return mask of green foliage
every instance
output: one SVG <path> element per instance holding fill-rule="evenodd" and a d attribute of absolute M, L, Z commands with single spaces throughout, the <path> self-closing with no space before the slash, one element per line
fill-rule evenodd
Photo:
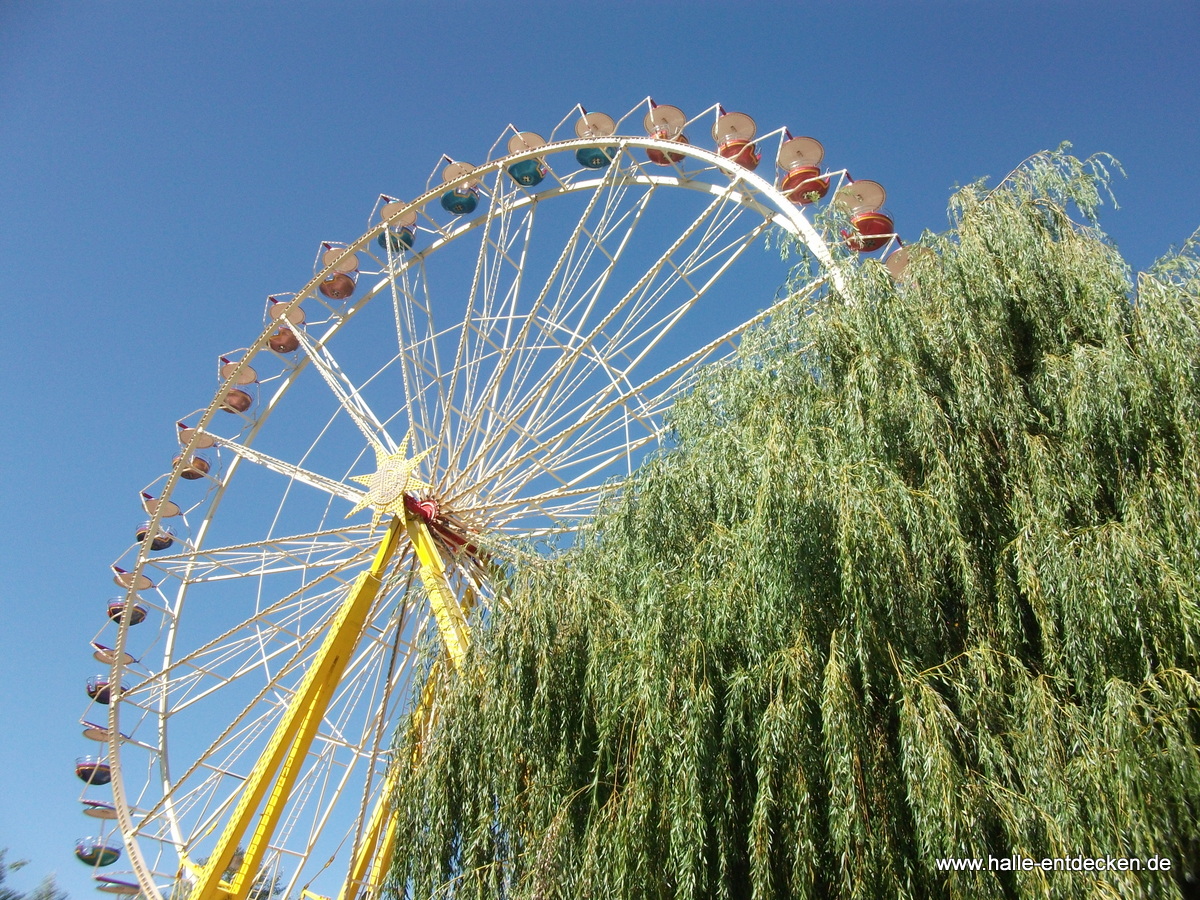
<path fill-rule="evenodd" d="M 7 861 L 7 850 L 0 847 L 0 900 L 68 900 L 68 895 L 57 884 L 52 875 L 47 876 L 36 888 L 28 892 L 23 892 L 11 887 L 6 883 L 9 873 L 17 871 L 29 863 L 25 860 L 18 860 L 11 863 Z"/>
<path fill-rule="evenodd" d="M 1178 878 L 1200 866 L 1200 680 L 1197 676 L 1200 606 L 1200 269 L 1191 246 L 1131 284 L 1125 263 L 1099 233 L 1070 219 L 1068 207 L 1092 219 L 1107 181 L 1100 164 L 1059 153 L 1038 154 L 991 192 L 973 185 L 952 198 L 953 231 L 923 241 L 934 253 L 913 259 L 911 281 L 896 287 L 873 261 L 849 276 L 846 297 L 795 305 L 745 344 L 740 365 L 715 371 L 673 414 L 679 447 L 646 465 L 572 553 L 514 574 L 509 603 L 477 637 L 469 674 L 448 693 L 422 763 L 397 791 L 400 825 L 393 888 L 398 896 L 475 898 L 1098 897 L 1180 896 Z M 938 872 L 937 857 L 1168 856 L 1173 872 Z"/>

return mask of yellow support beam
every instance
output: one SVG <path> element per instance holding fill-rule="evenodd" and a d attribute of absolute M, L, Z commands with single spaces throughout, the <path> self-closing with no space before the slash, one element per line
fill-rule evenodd
<path fill-rule="evenodd" d="M 418 558 L 422 584 L 426 591 L 453 671 L 461 672 L 470 637 L 464 609 L 450 586 L 441 554 L 427 523 L 405 509 L 405 529 Z M 390 799 L 399 778 L 404 770 L 397 764 L 393 764 L 378 798 L 338 900 L 355 900 L 359 897 L 376 898 L 385 878 L 392 859 L 398 819 L 390 807 Z M 424 686 L 413 723 L 414 730 L 427 733 L 433 717 L 436 694 L 443 660 L 437 660 Z M 416 743 L 411 765 L 419 764 L 420 743 Z M 474 605 L 474 593 L 468 590 L 467 609 Z"/>
<path fill-rule="evenodd" d="M 455 671 L 460 672 L 469 642 L 469 631 L 464 612 L 448 582 L 444 563 L 441 554 L 427 525 L 421 518 L 405 509 L 405 526 L 411 543 L 419 559 L 421 579 L 429 597 L 432 610 L 445 646 Z"/>
<path fill-rule="evenodd" d="M 353 900 L 364 890 L 371 896 L 373 885 L 365 879 L 379 848 L 380 834 L 390 807 L 390 798 L 395 781 L 396 768 L 394 766 L 385 779 L 380 796 L 376 798 L 375 805 L 370 820 L 355 854 L 349 875 L 339 894 L 338 900 Z"/>
<path fill-rule="evenodd" d="M 382 843 L 373 861 L 367 886 L 368 896 L 373 899 L 378 896 L 378 892 L 390 868 L 394 850 L 395 838 L 398 825 L 398 818 L 394 811 L 388 817 L 387 825 L 383 836 Z"/>
<path fill-rule="evenodd" d="M 244 900 L 258 875 L 267 849 L 318 728 L 358 642 L 367 617 L 396 549 L 402 527 L 418 558 L 421 578 L 453 670 L 460 671 L 469 643 L 469 629 L 463 609 L 449 583 L 441 553 L 425 521 L 405 510 L 402 518 L 394 518 L 369 570 L 360 575 L 330 627 L 292 703 L 243 789 L 215 849 L 201 873 L 189 900 Z M 359 895 L 376 896 L 390 865 L 397 823 L 389 802 L 402 768 L 395 766 L 388 774 L 338 900 L 355 900 Z M 422 692 L 414 726 L 424 732 L 431 721 L 439 673 L 436 665 Z M 239 865 L 229 882 L 222 880 L 248 831 L 250 836 Z"/>
<path fill-rule="evenodd" d="M 245 900 L 256 878 L 269 843 L 321 721 L 362 634 L 368 616 L 399 543 L 404 524 L 398 516 L 393 519 L 369 569 L 359 575 L 343 605 L 330 624 L 325 637 L 287 711 L 245 784 L 214 850 L 188 900 Z M 229 883 L 221 881 L 253 821 L 255 825 L 239 866 Z"/>
<path fill-rule="evenodd" d="M 385 779 L 367 827 L 357 848 L 346 883 L 340 892 L 338 900 L 353 900 L 361 894 L 371 897 L 377 896 L 391 862 L 397 823 L 397 817 L 391 809 L 390 801 L 400 777 L 406 768 L 394 763 Z M 432 721 L 437 687 L 441 677 L 443 658 L 436 660 L 424 685 L 413 719 L 412 731 L 422 738 Z M 412 762 L 414 766 L 419 762 L 420 740 L 414 746 Z"/>

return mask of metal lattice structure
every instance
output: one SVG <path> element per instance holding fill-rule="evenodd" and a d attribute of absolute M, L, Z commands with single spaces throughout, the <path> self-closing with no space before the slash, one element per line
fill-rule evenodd
<path fill-rule="evenodd" d="M 322 244 L 313 278 L 293 293 L 270 298 L 262 332 L 245 348 L 221 358 L 219 387 L 210 403 L 180 423 L 181 450 L 171 469 L 142 492 L 149 519 L 113 570 L 124 595 L 109 602 L 109 635 L 98 634 L 94 656 L 109 668 L 85 718 L 85 735 L 106 748 L 84 768 L 85 810 L 123 838 L 123 871 L 99 877 L 101 890 L 148 898 L 374 895 L 389 857 L 387 784 L 414 761 L 391 760 L 394 732 L 407 711 L 421 728 L 436 714 L 437 684 L 460 667 L 469 642 L 469 619 L 497 604 L 505 570 L 566 546 L 616 483 L 667 438 L 662 415 L 704 367 L 729 356 L 741 335 L 790 298 L 770 298 L 789 272 L 771 235 L 804 245 L 813 267 L 806 296 L 838 287 L 835 259 L 803 209 L 846 173 L 819 173 L 810 150 L 782 130 L 757 138 L 752 119 L 716 107 L 693 119 L 648 101 L 618 120 L 577 108 L 545 138 L 510 127 L 483 165 L 449 162 L 411 203 L 382 196 L 363 235 L 349 244 Z M 716 151 L 686 142 L 685 131 L 711 122 Z M 756 172 L 760 148 L 777 151 L 779 179 Z M 98 861 L 115 836 L 87 845 L 92 865 Z M 848 235 L 850 249 L 866 250 L 874 235 Z M 856 193 L 876 214 L 883 196 Z M 97 799 L 102 771 L 112 799 Z"/>

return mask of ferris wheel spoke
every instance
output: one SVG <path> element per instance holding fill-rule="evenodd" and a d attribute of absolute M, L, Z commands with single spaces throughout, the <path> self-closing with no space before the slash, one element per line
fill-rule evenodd
<path fill-rule="evenodd" d="M 598 428 L 616 428 L 618 415 L 624 424 L 637 423 L 649 433 L 658 436 L 663 433 L 662 416 L 674 399 L 694 384 L 695 374 L 681 366 L 675 366 L 650 376 L 640 384 L 630 384 L 627 376 L 621 376 L 620 383 L 616 379 L 590 396 L 582 396 L 576 406 L 555 409 L 555 419 L 542 424 L 541 431 L 547 443 L 557 447 L 569 445 L 580 450 L 586 448 Z M 720 340 L 710 343 L 707 353 L 697 352 L 697 356 L 707 361 L 715 361 L 728 341 Z"/>
<path fill-rule="evenodd" d="M 460 391 L 469 396 L 477 373 L 476 366 L 469 364 L 471 346 L 471 331 L 469 327 L 463 327 L 458 332 L 458 338 L 454 353 L 448 392 L 451 398 L 459 396 Z M 489 233 L 494 220 L 490 218 L 484 224 L 479 248 L 475 261 L 472 281 L 467 297 L 467 303 L 463 323 L 470 323 L 476 314 L 476 309 L 481 303 L 481 283 L 486 281 L 488 273 L 486 262 L 487 252 L 490 244 Z M 508 221 L 508 217 L 500 217 L 501 228 Z"/>
<path fill-rule="evenodd" d="M 552 287 L 560 277 L 567 278 L 570 271 L 564 272 L 564 266 L 569 266 L 580 237 L 587 234 L 586 223 L 609 182 L 606 178 L 589 199 L 543 284 L 534 298 L 527 314 L 519 312 L 516 306 L 517 292 L 513 292 L 510 306 L 505 318 L 506 328 L 491 343 L 492 347 L 499 350 L 500 355 L 490 377 L 485 396 L 494 396 L 504 375 L 507 371 L 514 355 L 526 345 L 529 335 L 529 328 L 545 304 Z M 533 222 L 531 209 L 525 224 L 526 245 L 522 247 L 521 270 L 528 250 L 529 232 Z M 512 333 L 512 324 L 519 321 L 522 325 L 516 334 Z M 481 335 L 488 330 L 486 317 L 484 327 L 475 326 Z"/>
<path fill-rule="evenodd" d="M 561 428 L 589 421 L 597 410 L 610 411 L 612 401 L 623 404 L 643 396 L 648 389 L 684 369 L 693 369 L 702 364 L 717 359 L 721 348 L 731 353 L 735 348 L 737 338 L 769 317 L 775 306 L 766 308 L 662 371 L 623 391 L 619 390 L 621 384 L 629 385 L 629 374 L 666 336 L 679 317 L 694 305 L 694 299 L 690 299 L 663 321 L 651 337 L 649 332 L 638 338 L 644 345 L 638 357 L 633 357 L 608 387 L 588 397 L 588 402 L 561 410 L 557 419 L 543 425 L 544 430 L 552 432 Z M 659 388 L 658 397 L 667 402 L 683 388 L 684 382 Z M 702 286 L 702 295 L 737 257 L 733 257 Z M 738 256 L 753 239 L 753 232 L 739 251 Z M 822 285 L 818 283 L 809 287 L 808 294 L 814 291 Z M 576 396 L 573 392 L 563 391 L 562 397 Z M 610 395 L 609 388 L 619 393 Z"/>
<path fill-rule="evenodd" d="M 702 284 L 695 286 L 681 274 L 681 279 L 687 283 L 689 290 L 680 302 L 642 330 L 633 334 L 627 334 L 633 324 L 632 320 L 623 324 L 622 331 L 596 348 L 596 362 L 611 379 L 612 388 L 619 389 L 621 384 L 628 384 L 630 375 L 669 335 L 676 326 L 708 292 L 711 288 L 765 230 L 764 224 L 743 235 L 725 254 L 720 263 Z M 620 359 L 622 368 L 617 368 L 611 361 Z M 683 271 L 689 274 L 697 266 Z M 570 392 L 564 392 L 563 396 L 570 396 Z"/>
<path fill-rule="evenodd" d="M 647 189 L 640 201 L 627 210 L 624 217 L 618 218 L 620 207 L 630 185 L 617 182 L 610 174 L 602 180 L 592 192 L 561 253 L 555 263 L 529 313 L 529 320 L 534 321 L 542 312 L 544 304 L 554 285 L 559 285 L 553 304 L 545 314 L 551 317 L 561 317 L 577 286 L 597 250 L 609 260 L 608 273 L 620 255 L 612 256 L 604 246 L 603 238 L 614 225 L 614 219 L 619 222 L 626 218 L 631 223 L 626 231 L 626 238 L 632 233 L 653 192 Z M 596 224 L 589 228 L 588 224 L 598 207 L 600 211 Z"/>
<path fill-rule="evenodd" d="M 623 405 L 619 403 L 607 409 L 605 415 L 572 418 L 570 412 L 560 418 L 561 426 L 551 428 L 541 427 L 537 433 L 529 433 L 518 424 L 513 424 L 509 430 L 513 438 L 502 445 L 487 469 L 481 469 L 481 475 L 491 483 L 499 483 L 513 461 L 539 460 L 539 466 L 569 469 L 596 443 L 610 443 L 615 430 L 628 427 L 634 422 L 640 423 L 648 434 L 656 438 L 661 435 L 662 427 L 655 415 L 658 410 L 647 407 L 647 398 L 625 394 L 632 403 Z M 582 401 L 574 412 L 583 413 Z"/>
<path fill-rule="evenodd" d="M 427 278 L 423 258 L 419 257 L 414 265 L 407 265 L 392 273 L 388 283 L 392 301 L 403 393 L 403 403 L 386 425 L 403 413 L 409 426 L 432 443 L 434 431 L 431 420 L 429 404 L 422 384 L 431 386 L 437 398 L 446 390 L 440 377 L 440 366 Z M 417 281 L 425 299 L 420 299 L 414 289 L 413 281 Z M 426 322 L 424 329 L 418 328 L 418 315 Z"/>
<path fill-rule="evenodd" d="M 573 445 L 569 456 L 564 453 L 565 444 L 550 448 L 545 456 L 530 454 L 523 461 L 525 465 L 512 469 L 503 481 L 498 481 L 498 492 L 503 495 L 520 496 L 536 482 L 551 479 L 558 482 L 563 490 L 572 490 L 585 486 L 596 492 L 598 484 L 619 475 L 626 475 L 631 471 L 643 448 L 656 444 L 662 439 L 658 429 L 634 435 L 624 419 L 615 418 L 602 423 L 602 427 L 571 437 Z M 540 459 L 554 460 L 549 465 Z M 593 448 L 592 452 L 584 453 L 589 448 Z"/>
<path fill-rule="evenodd" d="M 302 664 L 317 638 L 343 601 L 347 588 L 345 582 L 319 592 L 315 589 L 324 581 L 335 579 L 351 564 L 363 565 L 365 559 L 359 558 L 308 579 L 307 583 L 218 635 L 131 688 L 131 696 L 155 696 L 168 681 L 179 691 L 172 708 L 176 712 L 199 699 L 196 685 L 213 682 L 226 683 L 255 672 L 263 673 L 264 691 L 283 690 L 281 681 Z M 368 627 L 367 638 L 377 644 Z"/>
<path fill-rule="evenodd" d="M 562 346 L 562 352 L 541 377 L 535 388 L 526 392 L 511 392 L 510 397 L 521 397 L 516 408 L 502 410 L 507 421 L 515 421 L 528 413 L 533 420 L 549 397 L 556 395 L 560 378 L 576 364 L 588 347 L 588 340 L 592 338 L 617 316 L 656 271 L 660 269 L 672 248 L 668 249 L 641 279 L 600 321 L 589 335 L 585 336 L 573 346 Z M 507 430 L 499 430 L 491 437 L 482 439 L 475 452 L 476 456 L 486 456 L 496 449 Z M 678 246 L 703 220 L 703 215 L 690 229 L 685 231 L 671 247 Z"/>
<path fill-rule="evenodd" d="M 385 426 L 401 418 L 405 419 L 419 446 L 436 447 L 446 444 L 445 423 L 452 402 L 447 386 L 454 374 L 453 370 L 443 369 L 441 364 L 442 352 L 446 339 L 461 341 L 461 325 L 435 330 L 430 289 L 422 266 L 416 266 L 423 300 L 417 296 L 416 289 L 408 277 L 414 267 L 410 266 L 401 272 L 402 279 L 391 279 L 391 285 L 400 352 L 394 361 L 401 374 L 404 399 L 394 414 L 383 422 Z"/>
<path fill-rule="evenodd" d="M 270 844 L 269 853 L 302 858 L 328 825 L 332 808 L 357 769 L 371 761 L 378 762 L 366 740 L 356 743 L 354 738 L 327 729 L 317 734 L 312 751 L 305 757 L 304 770 L 290 798 L 290 814 Z M 253 749 L 275 725 L 276 716 L 265 715 L 249 725 L 224 748 L 216 748 L 192 774 L 192 778 L 176 781 L 177 788 L 168 807 L 174 815 L 197 818 L 196 833 L 212 833 L 228 813 L 246 779 L 247 761 L 253 759 Z M 164 804 L 142 819 L 143 829 L 160 828 L 167 822 L 168 804 Z M 320 804 L 309 822 L 300 822 L 299 812 L 319 797 Z M 394 708 L 378 707 L 367 727 L 373 731 L 380 716 L 396 713 Z M 373 699 L 369 694 L 354 698 L 360 706 L 370 706 Z M 327 774 L 341 770 L 341 781 L 330 782 Z M 264 869 L 269 870 L 275 865 L 268 856 L 264 861 Z M 299 833 L 300 837 L 300 851 L 292 839 Z"/>
<path fill-rule="evenodd" d="M 252 674 L 261 674 L 265 680 L 264 694 L 276 694 L 281 697 L 291 696 L 281 679 L 293 675 L 303 660 L 306 647 L 302 633 L 279 624 L 270 628 L 273 648 L 264 650 L 262 634 L 246 634 L 222 644 L 219 654 L 202 656 L 189 662 L 174 665 L 169 672 L 172 695 L 168 718 L 180 715 L 186 710 L 209 699 L 216 691 Z M 166 688 L 165 679 L 168 673 L 164 672 L 138 686 L 131 693 L 130 702 L 136 703 L 137 696 L 143 692 L 154 702 Z"/>
<path fill-rule="evenodd" d="M 607 280 L 608 270 L 604 274 L 603 281 L 593 293 L 593 300 L 570 331 L 572 340 L 561 348 L 564 352 L 551 371 L 551 376 L 555 377 L 576 364 L 584 349 L 595 345 L 596 340 L 610 324 L 618 321 L 619 317 L 635 314 L 644 303 L 643 296 L 663 268 L 669 264 L 674 254 L 692 235 L 703 224 L 716 212 L 726 198 L 722 195 L 715 198 L 708 206 L 645 271 L 635 284 L 613 305 L 590 331 L 586 331 L 587 321 L 594 305 L 594 299 Z M 544 399 L 544 394 L 537 397 L 538 401 Z"/>
<path fill-rule="evenodd" d="M 478 515 L 491 514 L 491 523 L 500 526 L 516 517 L 525 516 L 527 507 L 548 514 L 556 503 L 564 504 L 594 495 L 596 491 L 592 485 L 571 488 L 559 487 L 536 494 L 522 496 L 505 494 L 499 497 L 491 496 L 473 503 L 456 504 L 456 508 L 469 515 Z"/>
<path fill-rule="evenodd" d="M 371 551 L 372 530 L 360 524 L 321 532 L 272 538 L 242 544 L 202 549 L 189 554 L 165 555 L 152 559 L 153 567 L 167 576 L 188 584 L 260 577 L 298 571 L 317 572 L 328 569 L 339 569 L 362 561 Z"/>
<path fill-rule="evenodd" d="M 589 460 L 580 460 L 581 464 L 591 461 L 592 466 L 564 484 L 535 493 L 524 493 L 524 489 L 544 474 L 544 468 L 532 466 L 519 472 L 499 490 L 499 496 L 489 495 L 485 502 L 476 507 L 464 506 L 464 512 L 487 514 L 493 527 L 506 528 L 510 522 L 543 517 L 575 527 L 582 516 L 593 511 L 602 493 L 591 480 L 596 473 L 610 470 L 614 463 L 626 461 L 627 455 L 624 450 L 594 454 Z M 628 448 L 633 452 L 655 443 L 657 439 L 650 434 L 640 439 L 630 441 Z"/>
<path fill-rule="evenodd" d="M 628 208 L 620 208 L 628 191 L 628 185 L 623 185 L 605 196 L 606 200 L 595 226 L 581 228 L 580 233 L 585 239 L 580 247 L 578 239 L 572 248 L 571 264 L 567 270 L 547 281 L 547 288 L 556 282 L 559 286 L 554 304 L 542 317 L 554 321 L 587 321 L 611 276 L 618 266 L 658 187 L 650 184 Z M 580 286 L 597 253 L 607 261 L 581 290 Z M 531 317 L 542 315 L 539 307 L 531 311 Z"/>
<path fill-rule="evenodd" d="M 476 275 L 465 316 L 450 386 L 450 397 L 463 396 L 463 406 L 472 407 L 482 371 L 478 361 L 513 342 L 512 326 L 516 317 L 517 305 L 537 206 L 524 208 L 520 217 L 513 215 L 500 215 L 485 224 L 476 263 Z M 497 235 L 492 238 L 489 228 L 496 222 Z M 505 273 L 511 273 L 511 282 L 504 279 Z"/>
<path fill-rule="evenodd" d="M 544 435 L 554 433 L 554 420 L 550 416 L 564 417 L 559 413 L 565 405 L 581 397 L 594 401 L 602 398 L 615 390 L 620 390 L 622 383 L 629 384 L 624 372 L 618 372 L 607 358 L 593 348 L 579 358 L 579 364 L 564 375 L 562 380 L 551 385 L 556 389 L 549 393 L 549 400 L 538 410 L 539 416 L 521 427 L 529 434 Z M 563 342 L 564 350 L 567 342 Z"/>
<path fill-rule="evenodd" d="M 625 371 L 632 369 L 640 359 L 631 356 L 632 351 L 652 336 L 653 344 L 642 351 L 642 356 L 667 334 L 683 315 L 690 311 L 716 281 L 766 229 L 768 223 L 760 221 L 746 233 L 736 236 L 732 242 L 719 247 L 717 241 L 726 235 L 745 211 L 739 204 L 730 203 L 735 187 L 731 184 L 728 191 L 714 200 L 714 208 L 719 202 L 725 213 L 718 215 L 719 209 L 715 209 L 704 231 L 698 235 L 695 244 L 681 260 L 676 261 L 673 251 L 667 255 L 660 270 L 667 273 L 656 286 L 652 281 L 626 317 L 619 322 L 611 335 L 604 334 L 604 346 L 597 346 L 597 355 L 609 358 L 624 357 L 629 361 Z M 675 293 L 683 293 L 681 301 L 639 332 L 634 331 Z M 698 286 L 692 282 L 692 276 L 709 266 L 717 267 L 704 284 Z M 675 290 L 680 283 L 687 289 L 681 292 Z"/>
<path fill-rule="evenodd" d="M 286 849 L 298 824 L 299 810 L 320 796 L 323 815 L 307 824 L 310 842 L 318 837 L 328 824 L 329 813 L 356 769 L 364 765 L 376 766 L 387 754 L 381 750 L 381 722 L 394 714 L 404 684 L 411 680 L 415 648 L 402 637 L 402 627 L 391 628 L 394 639 L 369 641 L 350 664 L 344 688 L 336 692 L 305 760 L 306 772 L 291 793 L 292 815 L 277 832 L 271 847 Z M 258 753 L 255 748 L 273 728 L 293 690 L 277 681 L 264 686 L 257 699 L 199 756 L 199 762 L 175 782 L 175 792 L 143 818 L 143 828 L 159 817 L 186 815 L 201 806 L 213 825 L 226 815 Z M 406 661 L 400 666 L 383 666 L 378 663 L 385 653 Z M 331 786 L 325 773 L 341 769 L 342 782 Z M 366 718 L 358 710 L 367 710 Z"/>
<path fill-rule="evenodd" d="M 263 687 L 241 716 L 231 723 L 200 755 L 197 764 L 175 780 L 177 785 L 193 784 L 198 772 L 201 779 L 207 779 L 206 771 L 243 780 L 255 757 L 249 750 L 273 729 L 295 689 L 279 681 L 283 677 L 293 677 L 299 673 L 295 665 Z M 411 651 L 412 647 L 401 639 L 381 646 L 377 643 L 370 645 L 350 664 L 354 677 L 347 679 L 347 688 L 335 696 L 329 706 L 332 711 L 314 737 L 315 746 L 347 750 L 357 757 L 369 752 L 365 737 L 349 734 L 348 724 L 359 708 L 372 710 L 361 735 L 374 734 L 376 720 L 390 711 L 390 705 L 363 704 L 366 686 L 381 652 Z M 389 670 L 389 679 L 408 679 L 412 674 L 406 669 L 393 669 Z M 375 698 L 386 695 L 391 705 L 397 698 L 396 685 L 392 684 Z"/>
<path fill-rule="evenodd" d="M 554 457 L 545 450 L 546 445 L 564 446 L 575 437 L 576 433 L 603 420 L 616 410 L 639 397 L 646 415 L 659 415 L 676 395 L 694 381 L 693 371 L 700 363 L 713 359 L 721 347 L 734 348 L 733 341 L 740 335 L 766 320 L 773 311 L 773 307 L 764 310 L 741 325 L 716 338 L 662 371 L 598 405 L 594 402 L 583 408 L 573 408 L 556 420 L 561 429 L 543 443 L 505 461 L 503 466 L 487 471 L 486 477 L 496 483 L 502 484 L 523 466 L 527 466 L 538 453 L 546 454 L 549 459 Z M 647 395 L 648 391 L 657 385 L 661 386 L 655 394 Z M 566 465 L 571 457 L 557 461 L 556 465 Z M 813 285 L 807 293 L 813 293 L 821 285 Z"/>
<path fill-rule="evenodd" d="M 333 496 L 340 497 L 356 504 L 365 496 L 365 492 L 337 480 L 307 470 L 299 466 L 279 459 L 228 438 L 212 436 L 217 446 L 229 450 L 241 458 L 287 477 L 292 480 L 315 488 Z"/>
<path fill-rule="evenodd" d="M 612 182 L 607 176 L 596 187 L 575 224 L 563 250 L 559 253 L 541 287 L 533 299 L 530 310 L 519 315 L 514 308 L 512 318 L 521 320 L 521 326 L 514 336 L 508 328 L 503 339 L 492 344 L 499 354 L 489 361 L 491 365 L 487 383 L 480 395 L 494 404 L 499 397 L 505 402 L 515 393 L 519 393 L 535 369 L 540 353 L 537 344 L 530 345 L 531 332 L 556 283 L 561 287 L 547 315 L 558 315 L 570 295 L 562 286 L 573 286 L 580 276 L 571 270 L 590 257 L 590 253 L 576 254 L 581 236 L 586 238 L 585 247 L 593 249 L 600 244 L 587 228 L 588 220 L 599 206 L 602 198 L 607 197 L 609 202 L 603 207 L 602 224 L 610 218 L 615 199 L 609 192 Z M 478 442 L 485 432 L 486 424 L 469 416 L 458 420 L 463 424 L 455 438 L 455 449 L 450 459 L 450 468 L 458 468 L 465 455 L 474 455 L 479 449 Z M 651 192 L 647 192 L 632 212 L 622 243 L 629 238 L 647 204 Z M 609 260 L 608 269 L 597 278 L 597 285 L 602 285 L 617 263 L 619 251 L 615 256 L 604 251 Z M 467 409 L 480 406 L 468 397 L 462 404 Z M 593 297 L 599 290 L 593 285 Z"/>
<path fill-rule="evenodd" d="M 551 404 L 559 379 L 574 366 L 605 328 L 637 301 L 671 257 L 724 203 L 729 193 L 728 189 L 712 199 L 705 209 L 669 246 L 645 271 L 637 281 L 582 339 L 573 345 L 567 345 L 561 355 L 550 367 L 537 389 L 530 391 L 511 412 L 510 419 L 515 420 L 528 415 L 531 422 L 536 422 L 544 405 Z M 482 456 L 493 453 L 500 438 L 494 436 L 483 441 L 476 454 Z"/>
<path fill-rule="evenodd" d="M 208 835 L 236 798 L 238 790 L 246 778 L 245 760 L 273 726 L 274 717 L 261 712 L 250 719 L 240 718 L 235 726 L 225 730 L 219 740 L 213 742 L 183 774 L 173 777 L 171 790 L 146 809 L 140 820 L 139 827 L 143 833 L 175 825 L 180 819 L 191 819 L 193 838 L 201 838 Z"/>
<path fill-rule="evenodd" d="M 595 234 L 582 226 L 578 232 L 587 238 L 583 251 L 573 258 L 574 267 L 562 273 L 551 272 L 538 299 L 545 296 L 557 280 L 559 288 L 554 305 L 543 314 L 540 302 L 529 311 L 521 340 L 515 343 L 510 355 L 520 354 L 520 361 L 505 392 L 505 403 L 511 402 L 513 398 L 527 395 L 527 380 L 539 376 L 538 363 L 548 353 L 560 353 L 566 348 L 545 330 L 544 322 L 577 322 L 575 328 L 581 331 L 613 273 L 621 261 L 623 253 L 638 226 L 654 192 L 653 187 L 646 191 L 628 214 L 619 220 L 624 227 L 616 246 L 610 252 L 599 235 L 609 233 L 612 229 L 605 223 L 614 210 L 607 205 Z M 573 293 L 596 249 L 607 261 L 603 268 L 576 297 Z M 500 369 L 495 375 L 496 381 L 505 372 Z M 500 412 L 502 418 L 509 413 L 506 409 Z"/>
<path fill-rule="evenodd" d="M 298 328 L 293 330 L 310 363 L 320 374 L 347 414 L 371 444 L 382 446 L 390 453 L 396 452 L 397 445 L 362 396 L 360 389 L 350 379 L 324 344 L 313 340 L 304 328 Z"/>

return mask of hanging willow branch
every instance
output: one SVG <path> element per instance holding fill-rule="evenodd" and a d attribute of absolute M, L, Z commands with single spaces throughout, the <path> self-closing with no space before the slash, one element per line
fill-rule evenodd
<path fill-rule="evenodd" d="M 449 694 L 421 766 L 401 784 L 393 894 L 407 898 L 842 898 L 1175 896 L 1200 864 L 1200 679 L 1196 678 L 1200 617 L 1200 273 L 1193 250 L 1139 278 L 1136 299 L 1122 258 L 1099 234 L 1070 220 L 1069 206 L 1092 217 L 1105 185 L 1102 171 L 1057 152 L 1037 155 L 992 192 L 975 185 L 952 198 L 953 231 L 925 241 L 936 253 L 914 258 L 912 282 L 895 287 L 876 263 L 865 263 L 849 285 L 853 301 L 792 309 L 745 343 L 741 365 L 718 370 L 673 413 L 679 447 L 646 465 L 572 553 L 513 575 L 510 605 L 496 614 L 473 647 L 473 672 Z M 941 857 L 1169 857 L 1170 872 L 939 872 Z"/>

